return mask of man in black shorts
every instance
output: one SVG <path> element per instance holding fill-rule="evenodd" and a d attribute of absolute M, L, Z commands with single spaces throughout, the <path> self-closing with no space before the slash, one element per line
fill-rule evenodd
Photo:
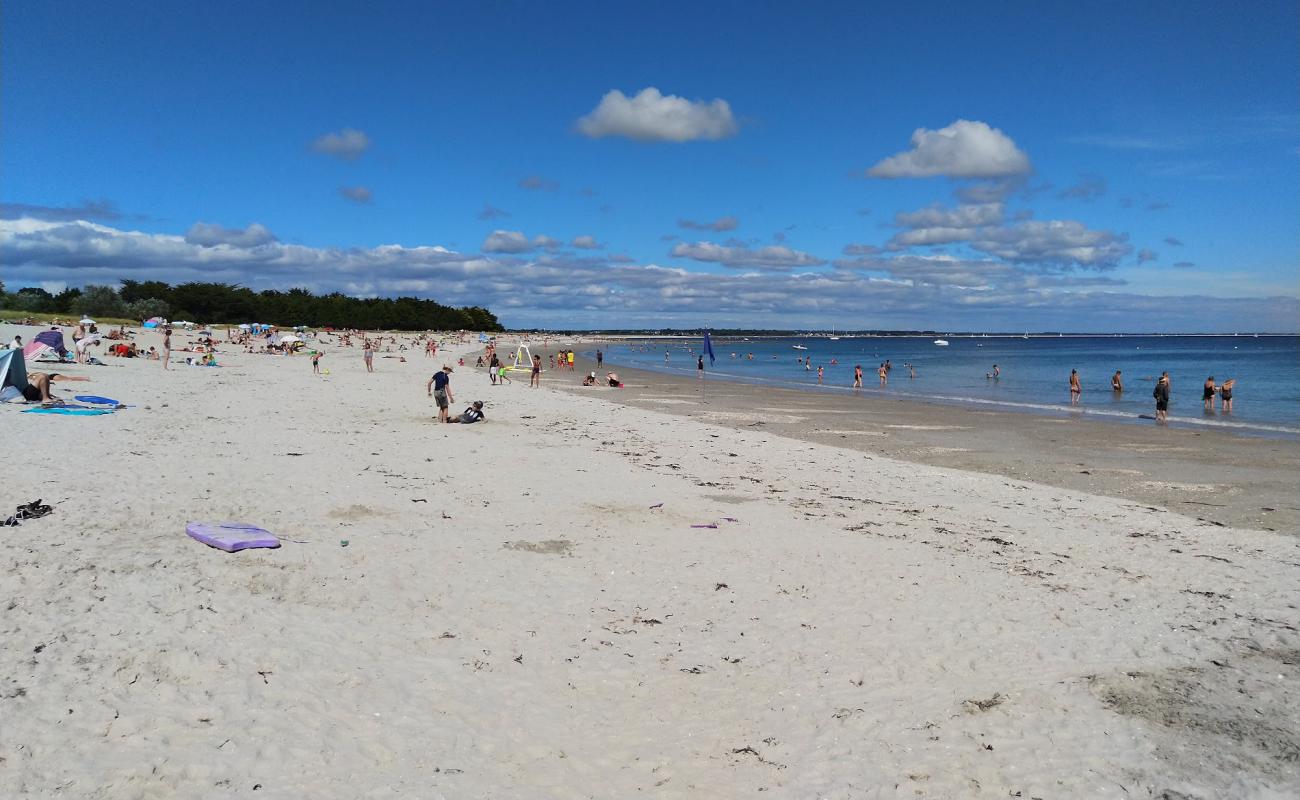
<path fill-rule="evenodd" d="M 1162 374 L 1162 377 L 1158 380 L 1153 392 L 1153 396 L 1156 406 L 1156 421 L 1162 423 L 1167 421 L 1167 415 L 1170 396 L 1170 382 L 1166 376 Z"/>
<path fill-rule="evenodd" d="M 431 378 L 426 387 L 428 394 L 435 399 L 438 409 L 438 420 L 445 423 L 449 421 L 448 409 L 450 402 L 454 402 L 454 397 L 451 391 L 449 380 L 453 369 L 450 365 L 446 365 Z"/>
<path fill-rule="evenodd" d="M 27 386 L 20 388 L 25 399 L 30 402 L 50 402 L 55 401 L 50 391 L 51 382 L 53 375 L 40 372 L 35 372 L 27 374 Z"/>

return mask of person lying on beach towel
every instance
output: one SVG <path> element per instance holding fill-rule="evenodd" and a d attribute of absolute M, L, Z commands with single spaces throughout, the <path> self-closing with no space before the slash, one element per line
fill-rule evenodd
<path fill-rule="evenodd" d="M 47 404 L 62 404 L 63 401 L 54 396 L 51 391 L 51 384 L 55 381 L 85 381 L 90 379 L 80 376 L 67 376 L 54 373 L 34 372 L 26 374 L 27 384 L 22 387 L 12 387 L 18 389 L 25 400 L 29 402 L 41 402 Z"/>
<path fill-rule="evenodd" d="M 470 424 L 485 420 L 485 416 L 482 410 L 483 406 L 482 401 L 475 401 L 472 406 L 468 407 L 459 417 L 453 417 L 448 420 L 449 423 Z"/>

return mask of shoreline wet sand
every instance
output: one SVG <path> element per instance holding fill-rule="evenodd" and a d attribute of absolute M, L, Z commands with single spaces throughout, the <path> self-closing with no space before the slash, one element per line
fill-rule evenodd
<path fill-rule="evenodd" d="M 674 414 L 738 429 L 757 430 L 819 444 L 827 444 L 928 465 L 992 474 L 1159 506 L 1215 524 L 1295 534 L 1300 531 L 1300 441 L 1261 437 L 1220 430 L 1175 425 L 1137 424 L 1087 416 L 1087 411 L 1051 415 L 973 408 L 863 392 L 859 394 L 824 393 L 707 378 L 702 392 L 696 378 L 604 363 L 603 371 L 616 371 L 627 387 L 620 391 L 578 386 L 582 375 L 597 369 L 594 360 L 578 356 L 573 373 L 547 373 L 548 384 L 572 377 L 570 391 L 595 392 L 615 402 Z M 906 379 L 898 369 L 892 380 Z M 863 376 L 874 384 L 875 374 Z"/>

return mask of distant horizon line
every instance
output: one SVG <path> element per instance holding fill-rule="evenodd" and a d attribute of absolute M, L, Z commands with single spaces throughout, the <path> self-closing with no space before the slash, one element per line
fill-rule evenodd
<path fill-rule="evenodd" d="M 597 335 L 678 338 L 688 336 L 702 336 L 707 330 L 711 335 L 731 338 L 742 336 L 764 338 L 828 338 L 832 336 L 843 338 L 920 337 L 983 338 L 1066 338 L 1097 337 L 1114 338 L 1137 337 L 1294 337 L 1300 336 L 1300 331 L 1289 332 L 1245 331 L 1228 333 L 1220 332 L 1078 332 L 1052 331 L 1024 332 L 991 332 L 916 330 L 866 330 L 858 331 L 749 329 L 729 328 L 724 329 L 702 328 L 669 329 L 665 328 L 653 329 L 507 328 L 506 334 Z"/>

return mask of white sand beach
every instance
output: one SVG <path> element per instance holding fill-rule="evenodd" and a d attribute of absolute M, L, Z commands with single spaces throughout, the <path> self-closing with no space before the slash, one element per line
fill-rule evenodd
<path fill-rule="evenodd" d="M 220 370 L 115 358 L 66 370 L 92 381 L 54 384 L 57 394 L 96 393 L 133 406 L 102 417 L 43 416 L 0 404 L 5 484 L 0 512 L 41 497 L 54 512 L 0 532 L 0 783 L 7 797 L 148 798 L 688 798 L 1285 798 L 1300 784 L 1300 536 L 1216 525 L 1160 507 L 979 472 L 959 471 L 733 426 L 735 412 L 717 407 L 703 421 L 608 401 L 618 389 L 577 390 L 574 372 L 494 387 L 474 368 L 455 369 L 453 411 L 484 399 L 486 424 L 438 425 L 424 383 L 445 358 L 380 353 L 368 375 L 358 349 L 328 348 L 319 377 L 306 358 L 222 353 Z M 282 536 L 282 548 L 225 554 L 186 537 L 187 521 L 249 521 Z"/>

